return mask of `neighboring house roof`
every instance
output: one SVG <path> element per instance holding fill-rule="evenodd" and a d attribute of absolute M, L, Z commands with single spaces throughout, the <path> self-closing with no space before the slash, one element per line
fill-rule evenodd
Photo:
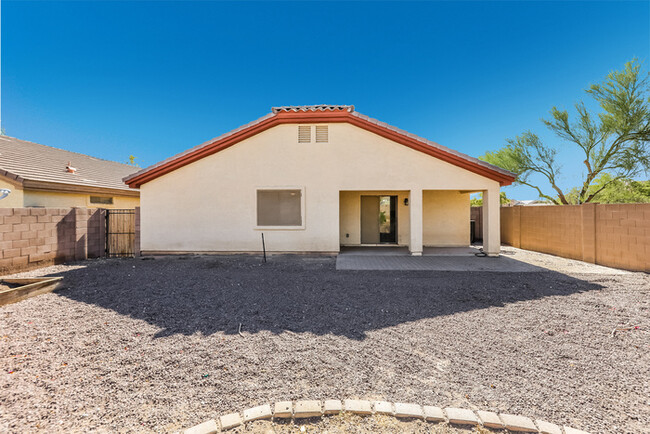
<path fill-rule="evenodd" d="M 546 202 L 542 200 L 513 200 L 515 199 L 511 200 L 509 205 L 512 206 L 525 206 L 544 205 L 553 205 L 550 203 Z"/>
<path fill-rule="evenodd" d="M 25 188 L 59 191 L 100 192 L 108 190 L 119 190 L 119 194 L 132 196 L 140 194 L 130 188 L 121 180 L 138 169 L 129 165 L 100 159 L 86 155 L 5 136 L 0 136 L 0 175 L 20 184 Z M 72 172 L 67 169 L 68 164 L 76 170 Z"/>
<path fill-rule="evenodd" d="M 502 186 L 511 184 L 517 176 L 508 171 L 438 144 L 359 113 L 350 105 L 308 105 L 306 106 L 295 106 L 273 107 L 272 112 L 258 119 L 238 128 L 171 157 L 124 178 L 125 182 L 131 187 L 136 188 L 158 177 L 231 146 L 270 128 L 282 124 L 309 123 L 349 123 L 406 146 L 499 182 Z"/>

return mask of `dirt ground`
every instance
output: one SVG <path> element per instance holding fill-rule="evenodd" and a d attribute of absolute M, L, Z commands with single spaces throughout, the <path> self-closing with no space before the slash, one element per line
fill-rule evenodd
<path fill-rule="evenodd" d="M 525 415 L 594 432 L 645 432 L 650 424 L 650 276 L 640 273 L 608 274 L 565 274 L 555 271 L 515 273 L 392 271 L 335 271 L 335 258 L 274 256 L 265 265 L 255 256 L 98 260 L 40 270 L 29 274 L 62 274 L 67 288 L 0 308 L 0 432 L 68 431 L 172 432 L 233 411 L 282 400 L 362 398 L 481 409 Z M 306 427 L 316 432 L 331 420 Z"/>

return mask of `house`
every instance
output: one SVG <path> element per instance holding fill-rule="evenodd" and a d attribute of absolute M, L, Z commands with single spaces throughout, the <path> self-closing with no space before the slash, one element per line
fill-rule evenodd
<path fill-rule="evenodd" d="M 6 196 L 0 200 L 0 207 L 5 208 L 28 207 L 46 207 L 133 208 L 139 206 L 139 191 L 128 187 L 121 179 L 139 169 L 129 165 L 100 159 L 85 155 L 6 136 L 0 136 L 0 190 L 5 190 Z"/>
<path fill-rule="evenodd" d="M 537 199 L 529 200 L 513 200 L 515 199 L 511 200 L 507 206 L 548 206 L 553 205 L 552 203 L 542 200 Z"/>
<path fill-rule="evenodd" d="M 484 192 L 484 250 L 491 255 L 498 255 L 500 250 L 499 199 L 500 187 L 512 183 L 515 177 L 512 173 L 365 116 L 346 105 L 274 107 L 266 116 L 131 175 L 123 180 L 131 187 L 141 189 L 141 250 L 146 253 L 217 252 L 258 252 L 262 250 L 262 232 L 268 252 L 339 252 L 341 246 L 355 246 L 389 244 L 407 246 L 412 255 L 421 255 L 425 246 L 467 246 L 470 242 L 470 193 Z"/>

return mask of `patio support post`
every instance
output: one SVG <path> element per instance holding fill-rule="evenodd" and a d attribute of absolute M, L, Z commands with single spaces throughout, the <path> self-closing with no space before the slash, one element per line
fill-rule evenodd
<path fill-rule="evenodd" d="M 483 251 L 489 256 L 499 256 L 500 250 L 500 187 L 494 188 L 483 191 Z"/>
<path fill-rule="evenodd" d="M 423 249 L 423 198 L 422 189 L 411 189 L 409 196 L 410 235 L 410 240 L 409 249 L 412 256 L 421 256 Z"/>

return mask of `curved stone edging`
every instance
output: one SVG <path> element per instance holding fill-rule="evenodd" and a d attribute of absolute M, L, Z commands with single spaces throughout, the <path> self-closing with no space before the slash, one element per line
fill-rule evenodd
<path fill-rule="evenodd" d="M 276 402 L 272 406 L 267 404 L 247 409 L 242 412 L 237 412 L 224 415 L 217 420 L 212 419 L 182 431 L 186 434 L 213 434 L 231 429 L 256 420 L 271 419 L 296 419 L 318 417 L 338 414 L 344 412 L 361 415 L 381 414 L 401 418 L 418 419 L 436 423 L 445 422 L 455 425 L 475 426 L 479 425 L 487 428 L 500 429 L 506 429 L 510 431 L 549 434 L 589 434 L 586 432 L 566 426 L 561 426 L 541 420 L 536 420 L 523 416 L 485 411 L 456 408 L 446 408 L 408 403 L 395 403 L 384 401 L 354 400 L 305 400 L 293 402 L 289 401 Z"/>

